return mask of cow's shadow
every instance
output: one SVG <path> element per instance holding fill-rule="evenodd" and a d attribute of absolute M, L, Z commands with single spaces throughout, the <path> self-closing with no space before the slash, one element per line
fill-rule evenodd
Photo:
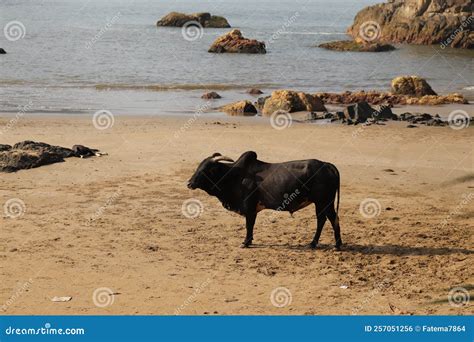
<path fill-rule="evenodd" d="M 474 250 L 472 250 L 461 248 L 437 247 L 418 247 L 404 246 L 392 244 L 382 245 L 375 245 L 371 244 L 367 245 L 353 244 L 348 243 L 343 245 L 341 251 L 338 251 L 339 253 L 346 252 L 358 253 L 368 255 L 378 255 L 380 254 L 401 256 L 418 255 L 432 256 L 433 255 L 465 254 L 466 255 L 474 254 Z M 313 250 L 307 245 L 272 244 L 269 245 L 255 244 L 250 247 L 253 248 L 264 248 L 289 249 L 299 251 L 306 251 Z M 323 250 L 325 251 L 334 250 L 334 245 L 328 244 L 319 244 L 317 248 L 313 251 Z"/>

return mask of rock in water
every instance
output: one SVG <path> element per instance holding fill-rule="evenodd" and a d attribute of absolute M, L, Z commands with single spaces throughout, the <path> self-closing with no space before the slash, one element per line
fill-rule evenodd
<path fill-rule="evenodd" d="M 0 48 L 0 54 L 6 54 L 6 51 L 2 48 Z"/>
<path fill-rule="evenodd" d="M 363 52 L 382 52 L 395 50 L 395 47 L 389 44 L 371 43 L 366 43 L 346 40 L 344 41 L 336 41 L 320 44 L 319 47 L 331 50 L 340 51 Z"/>
<path fill-rule="evenodd" d="M 231 27 L 227 20 L 224 17 L 211 15 L 212 14 L 206 12 L 202 13 L 187 14 L 176 12 L 171 12 L 165 16 L 157 22 L 157 26 L 166 26 L 181 27 L 188 23 L 193 22 L 198 22 L 202 27 L 209 28 L 229 28 Z"/>
<path fill-rule="evenodd" d="M 216 39 L 211 46 L 208 51 L 212 53 L 240 53 L 261 54 L 265 54 L 266 50 L 265 43 L 252 39 L 244 38 L 239 30 L 235 29 L 228 33 Z"/>
<path fill-rule="evenodd" d="M 253 104 L 249 101 L 245 101 L 241 101 L 233 103 L 220 107 L 220 109 L 230 115 L 232 115 L 253 116 L 257 114 L 257 110 Z"/>
<path fill-rule="evenodd" d="M 203 94 L 201 97 L 201 98 L 206 99 L 219 99 L 222 97 L 216 92 L 210 92 Z"/>
<path fill-rule="evenodd" d="M 255 88 L 250 88 L 252 89 L 248 89 L 247 92 L 248 94 L 255 95 L 259 95 L 264 93 L 259 89 Z"/>
<path fill-rule="evenodd" d="M 318 96 L 289 90 L 278 90 L 272 92 L 271 96 L 265 100 L 262 110 L 263 114 L 268 116 L 273 114 L 276 110 L 283 110 L 288 112 L 307 111 L 326 111 L 323 101 Z"/>
<path fill-rule="evenodd" d="M 426 81 L 425 79 L 415 76 L 402 76 L 396 78 L 392 80 L 391 85 L 393 93 L 399 95 L 407 95 L 411 96 L 420 97 L 427 95 L 437 95 Z"/>
<path fill-rule="evenodd" d="M 353 25 L 348 29 L 348 33 L 356 39 L 362 39 L 370 41 L 419 44 L 440 44 L 442 48 L 451 47 L 472 49 L 474 45 L 474 34 L 471 29 L 474 22 L 472 15 L 472 0 L 392 0 L 387 3 L 378 4 L 364 8 L 356 15 Z"/>

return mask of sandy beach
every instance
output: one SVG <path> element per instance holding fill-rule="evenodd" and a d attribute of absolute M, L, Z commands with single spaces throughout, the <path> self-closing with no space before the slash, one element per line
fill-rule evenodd
<path fill-rule="evenodd" d="M 11 199 L 20 199 L 25 205 L 23 214 L 13 219 L 3 212 L 0 218 L 2 237 L 0 244 L 0 306 L 6 314 L 284 314 L 473 314 L 472 305 L 458 307 L 448 304 L 448 292 L 459 285 L 472 291 L 474 181 L 472 140 L 473 128 L 423 127 L 408 130 L 406 123 L 391 122 L 384 126 L 315 125 L 294 123 L 284 130 L 273 129 L 266 118 L 249 118 L 206 115 L 195 120 L 192 116 L 156 117 L 116 116 L 113 127 L 100 131 L 93 126 L 91 116 L 29 115 L 17 121 L 12 129 L 3 134 L 1 143 L 11 144 L 28 139 L 69 147 L 77 143 L 108 151 L 108 156 L 87 159 L 71 158 L 62 163 L 0 175 L 0 196 L 2 205 Z M 342 251 L 333 250 L 333 233 L 328 222 L 323 230 L 320 249 L 307 249 L 315 230 L 314 208 L 310 206 L 294 214 L 263 211 L 257 219 L 253 249 L 238 248 L 245 235 L 244 218 L 225 210 L 217 200 L 198 190 L 190 191 L 185 185 L 200 161 L 216 151 L 234 158 L 248 150 L 256 151 L 259 159 L 270 162 L 314 158 L 334 163 L 341 172 L 341 203 L 339 212 L 344 246 Z M 198 199 L 204 210 L 198 218 L 186 218 L 182 212 L 182 204 L 189 199 Z M 362 216 L 359 206 L 369 198 L 380 204 L 372 218 Z M 102 288 L 109 289 L 103 308 L 93 297 Z M 51 302 L 54 296 L 71 296 L 70 302 Z M 276 306 L 271 299 L 275 291 L 283 291 Z M 1 117 L 0 126 L 5 126 L 11 118 Z"/>

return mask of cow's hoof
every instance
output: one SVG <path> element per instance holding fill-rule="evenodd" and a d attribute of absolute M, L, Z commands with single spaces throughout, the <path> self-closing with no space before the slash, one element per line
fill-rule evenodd
<path fill-rule="evenodd" d="M 251 244 L 251 242 L 243 242 L 240 246 L 240 248 L 249 248 L 249 247 Z"/>
<path fill-rule="evenodd" d="M 309 244 L 309 247 L 312 249 L 316 249 L 317 247 L 317 243 L 312 242 L 312 243 Z"/>
<path fill-rule="evenodd" d="M 337 245 L 333 248 L 337 251 L 341 251 L 342 247 L 341 246 L 337 246 Z"/>

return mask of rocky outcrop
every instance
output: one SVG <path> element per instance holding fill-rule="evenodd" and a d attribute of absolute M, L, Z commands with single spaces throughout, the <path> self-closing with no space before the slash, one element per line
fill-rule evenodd
<path fill-rule="evenodd" d="M 336 41 L 324 43 L 319 45 L 318 47 L 323 48 L 330 50 L 340 51 L 363 52 L 382 52 L 395 50 L 395 47 L 389 44 L 371 43 L 367 43 L 359 42 L 348 40 L 342 41 Z"/>
<path fill-rule="evenodd" d="M 59 162 L 63 162 L 65 158 L 72 157 L 84 157 L 76 152 L 77 146 L 81 147 L 80 151 L 88 150 L 98 152 L 97 150 L 90 149 L 80 145 L 76 145 L 71 149 L 39 142 L 29 141 L 23 141 L 12 146 L 8 145 L 0 145 L 0 172 L 15 172 L 22 169 L 29 169 Z"/>
<path fill-rule="evenodd" d="M 257 110 L 253 104 L 249 101 L 248 100 L 244 101 L 240 101 L 233 103 L 220 107 L 220 110 L 230 115 L 252 116 L 256 115 L 257 114 Z"/>
<path fill-rule="evenodd" d="M 272 115 L 276 110 L 281 110 L 289 112 L 306 111 L 326 111 L 323 101 L 318 96 L 289 90 L 278 90 L 272 92 L 271 96 L 265 99 L 262 110 L 262 114 L 267 116 Z"/>
<path fill-rule="evenodd" d="M 437 95 L 426 81 L 426 80 L 416 76 L 401 76 L 392 80 L 391 84 L 392 92 L 397 95 L 407 95 L 415 97 L 421 97 L 427 95 Z"/>
<path fill-rule="evenodd" d="M 204 94 L 200 97 L 203 99 L 219 99 L 222 97 L 216 92 L 209 92 Z"/>
<path fill-rule="evenodd" d="M 420 44 L 440 44 L 442 48 L 449 46 L 451 47 L 472 49 L 474 45 L 474 33 L 471 28 L 474 23 L 472 0 L 391 0 L 387 3 L 378 4 L 364 8 L 356 16 L 353 24 L 347 31 L 357 40 L 363 40 L 373 42 L 386 42 Z"/>
<path fill-rule="evenodd" d="M 398 105 L 437 105 L 457 103 L 460 104 L 467 104 L 468 102 L 462 95 L 457 93 L 449 94 L 444 96 L 428 95 L 420 97 L 415 97 L 404 95 L 398 95 L 386 92 L 367 91 L 352 92 L 348 91 L 343 93 L 316 93 L 316 95 L 322 99 L 326 104 L 351 104 L 363 101 L 365 101 L 373 105 L 381 104 Z"/>
<path fill-rule="evenodd" d="M 208 51 L 212 53 L 240 53 L 261 54 L 265 54 L 266 50 L 265 43 L 252 39 L 244 38 L 242 34 L 239 30 L 235 29 L 216 39 L 211 46 Z"/>
<path fill-rule="evenodd" d="M 157 22 L 157 26 L 166 26 L 181 27 L 187 24 L 194 22 L 198 22 L 202 27 L 209 28 L 229 28 L 231 27 L 227 20 L 224 17 L 211 15 L 210 13 L 201 13 L 187 14 L 176 12 L 171 12 L 165 16 Z"/>

